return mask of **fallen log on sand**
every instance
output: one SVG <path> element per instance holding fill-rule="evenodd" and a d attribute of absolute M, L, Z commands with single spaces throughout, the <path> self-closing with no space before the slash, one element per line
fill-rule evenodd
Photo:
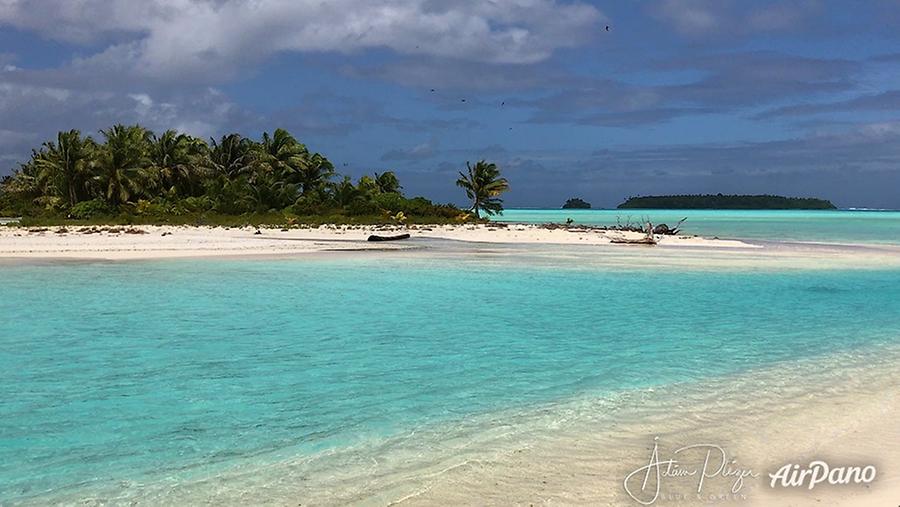
<path fill-rule="evenodd" d="M 619 238 L 613 238 L 609 241 L 612 243 L 619 244 L 634 244 L 655 245 L 658 243 L 655 239 L 648 237 L 644 238 L 635 239 Z"/>
<path fill-rule="evenodd" d="M 611 239 L 611 243 L 622 244 L 633 244 L 654 245 L 658 244 L 654 236 L 654 228 L 651 222 L 647 222 L 645 230 L 645 237 L 637 239 L 628 239 L 623 237 L 613 238 Z"/>
<path fill-rule="evenodd" d="M 370 235 L 366 241 L 373 242 L 392 241 L 408 239 L 410 238 L 410 234 L 403 234 L 392 236 Z"/>

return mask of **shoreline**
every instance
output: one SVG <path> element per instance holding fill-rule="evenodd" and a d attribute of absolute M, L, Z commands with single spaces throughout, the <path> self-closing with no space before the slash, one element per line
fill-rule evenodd
<path fill-rule="evenodd" d="M 566 266 L 667 267 L 690 269 L 744 268 L 777 269 L 900 269 L 900 246 L 873 244 L 844 244 L 708 239 L 696 236 L 657 236 L 657 246 L 612 244 L 612 238 L 640 239 L 641 233 L 587 229 L 547 228 L 535 225 L 513 224 L 502 226 L 489 224 L 445 226 L 330 226 L 276 229 L 235 228 L 181 226 L 135 226 L 48 228 L 0 227 L 0 264 L 65 261 L 119 261 L 175 259 L 306 258 L 340 255 L 423 255 L 431 257 L 456 256 L 505 262 L 528 259 L 547 262 L 561 262 Z M 393 234 L 408 231 L 412 239 L 393 242 L 366 242 L 369 234 Z"/>
<path fill-rule="evenodd" d="M 900 497 L 900 415 L 900 376 L 891 364 L 900 357 L 898 346 L 876 346 L 861 353 L 847 350 L 821 357 L 775 363 L 764 367 L 688 382 L 632 389 L 599 396 L 590 392 L 534 406 L 506 409 L 424 427 L 354 445 L 270 460 L 265 456 L 209 474 L 177 480 L 173 477 L 131 481 L 121 489 L 68 492 L 55 500 L 64 503 L 159 504 L 278 505 L 471 505 L 476 497 L 479 504 L 554 505 L 639 505 L 628 497 L 622 485 L 627 474 L 647 464 L 656 436 L 661 460 L 671 459 L 673 450 L 686 445 L 707 444 L 721 446 L 735 467 L 753 471 L 736 495 L 727 494 L 735 479 L 721 476 L 709 477 L 703 487 L 703 504 L 764 506 L 879 505 Z M 876 465 L 877 479 L 869 485 L 819 486 L 814 489 L 771 489 L 768 476 L 785 463 L 806 464 L 818 458 L 833 466 Z M 653 505 L 697 505 L 694 477 L 669 477 L 660 484 L 660 497 Z M 702 454 L 681 460 L 685 469 L 702 462 Z M 33 496 L 23 504 L 37 504 L 48 499 Z M 870 389 L 861 395 L 861 385 Z"/>
<path fill-rule="evenodd" d="M 591 229 L 550 229 L 537 225 L 515 224 L 478 224 L 480 225 L 384 226 L 325 225 L 317 227 L 265 228 L 244 227 L 240 228 L 194 226 L 142 226 L 12 227 L 0 228 L 0 257 L 74 257 L 113 260 L 208 256 L 291 254 L 341 250 L 403 249 L 411 246 L 408 241 L 370 243 L 366 241 L 368 235 L 408 233 L 415 239 L 436 239 L 491 244 L 612 245 L 612 239 L 636 239 L 644 237 L 642 233 Z M 660 246 L 676 247 L 731 248 L 758 248 L 754 245 L 734 240 L 707 239 L 696 236 L 656 236 Z"/>

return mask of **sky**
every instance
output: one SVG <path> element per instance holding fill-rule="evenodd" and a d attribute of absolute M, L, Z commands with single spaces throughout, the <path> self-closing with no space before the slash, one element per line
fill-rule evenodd
<path fill-rule="evenodd" d="M 236 132 L 258 139 L 262 132 L 285 127 L 312 150 L 325 154 L 343 175 L 395 170 L 409 195 L 423 195 L 436 201 L 462 203 L 465 197 L 453 183 L 466 162 L 484 159 L 498 164 L 512 187 L 505 197 L 506 207 L 558 207 L 569 197 L 581 197 L 598 207 L 613 207 L 631 195 L 697 193 L 767 193 L 828 198 L 841 207 L 900 208 L 900 2 L 685 0 L 609 1 L 515 0 L 0 0 L 0 175 L 7 174 L 58 131 L 76 128 L 91 135 L 115 123 L 139 123 L 158 132 L 170 128 L 206 138 Z"/>

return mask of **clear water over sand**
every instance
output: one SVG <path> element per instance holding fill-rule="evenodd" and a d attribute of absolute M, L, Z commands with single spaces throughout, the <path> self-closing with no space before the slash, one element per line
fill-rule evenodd
<path fill-rule="evenodd" d="M 2 266 L 0 310 L 0 486 L 5 501 L 42 503 L 90 498 L 120 501 L 179 502 L 213 498 L 226 503 L 250 500 L 352 502 L 375 498 L 379 504 L 402 498 L 429 474 L 438 473 L 465 441 L 465 452 L 504 452 L 527 433 L 553 437 L 562 419 L 596 418 L 650 405 L 635 402 L 650 392 L 691 391 L 685 386 L 755 377 L 757 371 L 795 374 L 798 361 L 812 364 L 810 372 L 837 371 L 860 353 L 888 362 L 864 361 L 862 366 L 888 372 L 900 329 L 900 270 L 664 270 L 577 264 L 486 262 L 478 258 L 397 254 L 305 259 L 209 260 Z M 722 388 L 711 402 L 729 407 L 729 391 Z"/>
<path fill-rule="evenodd" d="M 577 224 L 594 225 L 613 225 L 617 223 L 639 223 L 647 218 L 655 224 L 663 223 L 673 225 L 683 218 L 688 218 L 682 227 L 684 233 L 721 238 L 846 243 L 873 243 L 900 244 L 900 211 L 860 211 L 846 210 L 824 211 L 784 210 L 642 210 L 638 209 L 604 210 L 518 209 L 510 209 L 494 219 L 498 221 L 533 223 L 562 223 L 571 217 Z"/>

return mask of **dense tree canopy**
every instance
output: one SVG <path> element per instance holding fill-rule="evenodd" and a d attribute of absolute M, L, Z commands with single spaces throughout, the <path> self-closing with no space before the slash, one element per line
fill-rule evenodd
<path fill-rule="evenodd" d="M 832 203 L 826 200 L 813 198 L 786 197 L 771 195 L 737 195 L 710 194 L 706 195 L 679 195 L 631 197 L 625 202 L 619 205 L 618 208 L 672 209 L 837 209 Z"/>
<path fill-rule="evenodd" d="M 391 170 L 363 176 L 355 183 L 347 176 L 337 175 L 333 165 L 324 155 L 313 152 L 284 129 L 264 133 L 258 142 L 235 133 L 207 141 L 171 130 L 156 134 L 138 125 L 117 125 L 100 131 L 97 140 L 76 130 L 60 132 L 56 139 L 43 144 L 20 168 L 0 182 L 0 214 L 86 219 L 99 216 L 144 215 L 167 217 L 207 213 L 234 215 L 275 212 L 297 216 L 358 216 L 383 217 L 387 220 L 401 212 L 406 216 L 429 217 L 444 221 L 465 220 L 467 215 L 453 205 L 436 205 L 423 198 L 408 199 L 403 196 L 400 181 Z M 479 208 L 487 210 L 496 210 L 496 185 L 480 192 Z"/>
<path fill-rule="evenodd" d="M 566 201 L 562 207 L 562 209 L 591 209 L 591 204 L 587 202 L 580 198 L 571 198 Z"/>

